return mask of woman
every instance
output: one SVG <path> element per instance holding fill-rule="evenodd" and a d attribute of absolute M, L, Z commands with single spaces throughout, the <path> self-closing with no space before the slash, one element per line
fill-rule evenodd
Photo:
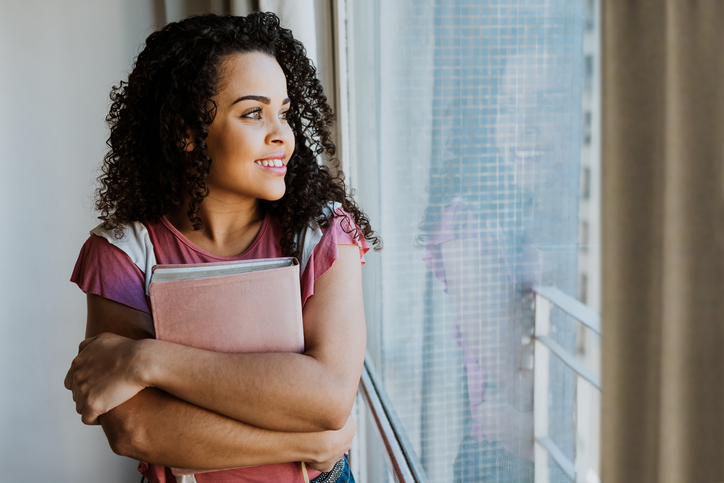
<path fill-rule="evenodd" d="M 477 111 L 465 104 L 469 118 L 450 131 L 450 153 L 430 191 L 435 204 L 428 208 L 423 225 L 425 232 L 425 260 L 444 285 L 455 313 L 453 337 L 462 349 L 467 388 L 469 422 L 453 466 L 455 483 L 480 482 L 532 482 L 534 478 L 533 449 L 533 285 L 555 285 L 569 291 L 576 252 L 559 248 L 575 244 L 577 216 L 577 188 L 578 158 L 576 110 L 580 104 L 575 83 L 579 77 L 571 74 L 566 53 L 542 47 L 518 51 L 507 58 L 496 90 L 494 116 L 485 98 L 478 98 Z M 461 153 L 473 142 L 460 140 L 474 140 L 478 145 L 493 144 L 496 149 L 493 155 L 482 151 L 478 156 L 465 156 Z M 565 483 L 569 478 L 553 466 L 549 471 L 549 481 Z M 552 322 L 556 328 L 564 327 L 554 313 Z M 490 171 L 500 174 L 496 181 L 488 181 Z M 491 124 L 490 132 L 479 128 Z M 552 379 L 559 388 L 565 383 Z M 462 116 L 451 108 L 449 113 Z"/>
<path fill-rule="evenodd" d="M 257 467 L 197 474 L 196 481 L 303 481 L 298 461 L 310 463 L 309 476 L 317 481 L 353 481 L 344 456 L 356 428 L 350 416 L 366 349 L 360 270 L 368 240 L 380 245 L 365 216 L 345 191 L 344 183 L 316 162 L 319 154 L 335 155 L 329 129 L 333 116 L 316 74 L 301 45 L 273 14 L 254 13 L 245 18 L 208 15 L 171 24 L 149 36 L 128 80 L 113 90 L 109 119 L 111 133 L 96 205 L 102 222 L 84 245 L 71 278 L 89 298 L 86 336 L 65 380 L 85 424 L 101 424 L 114 452 L 141 460 L 139 469 L 150 481 L 175 481 L 169 467 L 214 470 L 262 465 Z M 145 272 L 120 243 L 139 231 L 147 234 L 158 264 L 197 263 L 301 255 L 296 236 L 310 226 L 318 226 L 321 236 L 301 278 L 305 353 L 219 354 L 156 340 L 144 288 Z"/>

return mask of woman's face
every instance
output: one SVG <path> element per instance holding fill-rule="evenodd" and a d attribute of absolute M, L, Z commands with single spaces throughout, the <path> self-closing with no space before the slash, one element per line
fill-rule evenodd
<path fill-rule="evenodd" d="M 220 69 L 219 93 L 214 99 L 218 105 L 216 116 L 208 128 L 207 151 L 212 163 L 207 182 L 209 197 L 229 204 L 250 199 L 278 200 L 284 195 L 286 166 L 294 150 L 295 142 L 293 132 L 286 119 L 290 104 L 287 92 L 285 75 L 275 58 L 265 53 L 252 52 L 229 55 L 223 60 Z"/>
<path fill-rule="evenodd" d="M 531 189 L 536 179 L 552 169 L 552 163 L 557 162 L 569 139 L 566 135 L 570 128 L 571 96 L 566 94 L 560 83 L 562 78 L 557 76 L 559 70 L 549 64 L 554 60 L 529 54 L 516 56 L 510 59 L 505 68 L 500 84 L 495 131 L 496 146 L 506 162 L 514 167 L 517 184 Z M 542 66 L 536 62 L 543 59 Z"/>

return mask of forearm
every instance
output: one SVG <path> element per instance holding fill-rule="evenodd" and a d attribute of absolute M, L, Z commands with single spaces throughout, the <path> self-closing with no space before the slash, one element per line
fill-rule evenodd
<path fill-rule="evenodd" d="M 286 433 L 260 429 L 220 415 L 178 399 L 157 389 L 150 388 L 142 391 L 133 398 L 102 416 L 100 421 L 114 452 L 146 462 L 168 466 L 201 469 L 219 469 L 297 461 L 317 462 L 322 453 L 329 445 L 331 438 L 329 433 Z"/>
<path fill-rule="evenodd" d="M 329 269 L 315 281 L 315 294 L 307 300 L 303 310 L 305 353 L 224 354 L 151 339 L 128 341 L 129 337 L 134 339 L 132 328 L 154 326 L 150 315 L 98 296 L 89 296 L 88 336 L 66 377 L 66 387 L 72 390 L 79 410 L 89 425 L 146 387 L 156 387 L 182 400 L 255 427 L 281 431 L 306 432 L 340 429 L 346 424 L 355 396 L 364 359 L 366 334 L 362 296 L 358 246 L 339 246 L 339 257 Z"/>
<path fill-rule="evenodd" d="M 152 385 L 196 405 L 261 428 L 283 431 L 316 431 L 340 429 L 347 421 L 359 380 L 347 377 L 335 370 L 332 362 L 306 354 L 286 353 L 242 354 L 224 354 L 156 341 L 144 341 L 151 345 L 150 381 Z"/>

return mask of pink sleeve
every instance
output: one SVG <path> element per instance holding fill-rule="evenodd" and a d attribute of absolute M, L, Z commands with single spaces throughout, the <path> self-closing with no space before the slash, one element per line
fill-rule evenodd
<path fill-rule="evenodd" d="M 338 208 L 336 213 L 344 216 L 334 217 L 329 227 L 323 230 L 323 236 L 313 251 L 301 279 L 302 293 L 302 306 L 306 303 L 307 299 L 314 294 L 314 282 L 329 269 L 338 257 L 338 245 L 358 245 L 360 252 L 360 262 L 365 264 L 364 255 L 369 249 L 369 245 L 351 215 Z"/>
<path fill-rule="evenodd" d="M 143 273 L 124 252 L 117 247 L 110 244 L 105 238 L 92 234 L 82 247 L 70 280 L 77 284 L 82 291 L 88 294 L 94 294 L 123 304 L 146 313 L 151 313 L 145 293 L 145 278 Z"/>

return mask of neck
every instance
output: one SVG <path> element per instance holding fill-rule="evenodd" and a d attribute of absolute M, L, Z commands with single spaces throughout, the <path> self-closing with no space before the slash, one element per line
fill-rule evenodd
<path fill-rule="evenodd" d="M 194 244 L 214 254 L 222 256 L 233 256 L 242 252 L 252 243 L 261 226 L 263 215 L 258 199 L 251 199 L 231 204 L 225 204 L 213 199 L 209 196 L 200 204 L 198 215 L 202 222 L 201 230 L 195 230 L 187 213 L 188 199 L 166 215 L 169 222 Z"/>

